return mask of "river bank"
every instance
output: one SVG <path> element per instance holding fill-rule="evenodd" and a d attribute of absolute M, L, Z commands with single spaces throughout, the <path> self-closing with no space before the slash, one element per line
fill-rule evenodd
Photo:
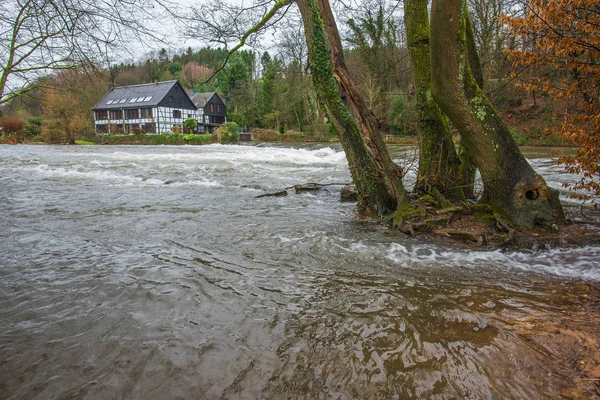
<path fill-rule="evenodd" d="M 203 145 L 219 142 L 214 134 L 187 134 L 165 133 L 166 134 L 116 135 L 101 135 L 89 137 L 75 141 L 81 144 L 126 145 Z M 249 133 L 253 142 L 280 143 L 294 144 L 309 143 L 339 143 L 337 136 L 331 133 L 290 131 L 281 133 L 268 129 L 252 128 Z M 522 134 L 516 129 L 511 129 L 511 133 L 519 146 L 550 147 L 569 147 L 570 143 L 557 136 L 540 132 L 533 134 Z M 35 144 L 46 143 L 40 140 L 40 136 L 30 137 L 15 135 L 0 137 L 0 144 Z M 385 139 L 386 143 L 393 145 L 418 145 L 418 139 L 416 135 L 403 136 L 387 135 Z"/>

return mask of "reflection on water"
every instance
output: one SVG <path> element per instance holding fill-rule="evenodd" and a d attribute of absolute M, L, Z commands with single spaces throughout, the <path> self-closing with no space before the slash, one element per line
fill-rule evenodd
<path fill-rule="evenodd" d="M 3 398 L 344 398 L 556 398 L 561 371 L 556 369 L 554 357 L 516 333 L 513 321 L 531 316 L 559 317 L 579 309 L 577 279 L 600 281 L 600 247 L 521 252 L 473 251 L 461 244 L 411 239 L 375 223 L 357 219 L 354 205 L 338 202 L 338 186 L 319 193 L 256 199 L 259 194 L 304 182 L 346 182 L 350 180 L 343 153 L 331 147 L 233 146 L 214 145 L 198 147 L 76 147 L 24 146 L 0 147 L 0 227 L 0 392 Z M 532 161 L 556 187 L 567 178 L 547 158 Z M 408 158 L 410 154 L 396 147 L 395 158 Z"/>

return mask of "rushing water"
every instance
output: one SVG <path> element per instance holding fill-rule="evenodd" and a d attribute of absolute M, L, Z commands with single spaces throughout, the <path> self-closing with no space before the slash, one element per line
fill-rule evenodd
<path fill-rule="evenodd" d="M 121 398 L 125 399 L 218 398 L 554 398 L 552 355 L 539 349 L 511 330 L 511 321 L 533 315 L 563 315 L 578 307 L 568 300 L 574 281 L 600 281 L 600 247 L 517 252 L 475 251 L 459 243 L 409 238 L 382 225 L 357 218 L 355 204 L 339 203 L 339 186 L 330 186 L 320 193 L 260 198 L 254 196 L 305 182 L 346 182 L 350 180 L 343 152 L 332 147 L 228 146 L 213 145 L 195 147 L 1 146 L 0 154 L 0 398 Z M 532 161 L 555 187 L 569 178 L 547 158 Z M 410 153 L 395 149 L 396 158 L 410 157 Z"/>

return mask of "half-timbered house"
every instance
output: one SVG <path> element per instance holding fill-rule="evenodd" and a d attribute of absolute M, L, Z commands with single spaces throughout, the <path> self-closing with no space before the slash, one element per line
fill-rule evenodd
<path fill-rule="evenodd" d="M 207 131 L 212 132 L 213 125 L 209 123 L 209 129 L 205 128 L 204 107 L 198 108 L 184 89 L 176 80 L 162 82 L 116 87 L 107 93 L 101 101 L 93 108 L 96 134 L 137 133 L 165 133 L 183 131 L 183 123 L 188 118 L 197 119 L 199 132 Z M 222 105 L 218 107 L 223 117 L 219 125 L 225 122 L 224 114 L 225 107 L 221 100 Z"/>
<path fill-rule="evenodd" d="M 210 92 L 206 93 L 192 93 L 190 96 L 191 100 L 198 109 L 202 119 L 198 119 L 199 126 L 205 132 L 213 132 L 215 128 L 225 123 L 226 121 L 226 105 L 222 98 L 215 92 Z"/>

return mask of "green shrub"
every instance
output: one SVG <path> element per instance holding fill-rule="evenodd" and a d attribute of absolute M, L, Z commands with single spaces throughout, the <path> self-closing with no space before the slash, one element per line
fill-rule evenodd
<path fill-rule="evenodd" d="M 196 120 L 192 118 L 187 118 L 184 122 L 183 127 L 189 131 L 187 132 L 192 132 L 197 128 L 198 124 Z"/>
<path fill-rule="evenodd" d="M 183 136 L 184 141 L 188 144 L 207 144 L 214 143 L 215 141 L 215 136 L 212 134 L 188 134 Z"/>
<path fill-rule="evenodd" d="M 210 134 L 196 135 L 197 134 L 182 135 L 167 133 L 162 134 L 148 135 L 133 136 L 135 135 L 103 135 L 96 138 L 97 143 L 115 145 L 126 145 L 130 144 L 135 145 L 174 145 L 195 144 L 199 145 L 204 144 L 214 143 L 215 141 L 214 135 Z"/>
<path fill-rule="evenodd" d="M 25 126 L 25 136 L 31 138 L 40 135 L 42 131 L 42 118 L 40 117 L 31 117 L 26 121 Z"/>
<path fill-rule="evenodd" d="M 216 131 L 218 142 L 222 144 L 235 143 L 239 141 L 239 127 L 237 123 L 233 122 L 227 122 L 220 127 Z"/>

